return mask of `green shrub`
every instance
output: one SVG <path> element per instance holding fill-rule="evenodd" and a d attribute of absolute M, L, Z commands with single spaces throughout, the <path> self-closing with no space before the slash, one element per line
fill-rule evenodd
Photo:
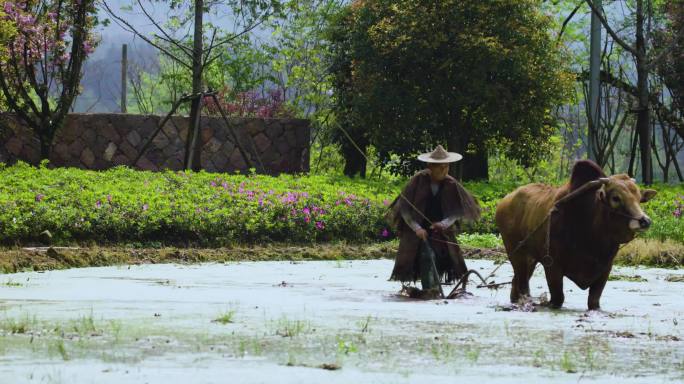
<path fill-rule="evenodd" d="M 354 243 L 381 241 L 391 237 L 383 218 L 389 204 L 396 196 L 404 183 L 404 179 L 350 179 L 340 176 L 277 176 L 179 172 L 146 172 L 120 167 L 98 172 L 67 168 L 48 169 L 20 163 L 10 167 L 0 166 L 0 244 L 14 244 L 40 240 L 48 230 L 56 244 L 78 241 L 91 241 L 121 243 L 163 243 L 214 246 L 242 243 L 347 241 Z M 663 240 L 669 239 L 684 243 L 684 233 L 681 212 L 684 201 L 684 186 L 656 185 L 659 195 L 643 206 L 653 220 L 653 227 L 640 237 Z M 482 220 L 462 227 L 465 233 L 497 234 L 494 217 L 497 201 L 515 188 L 515 184 L 465 183 L 466 188 L 478 198 L 483 209 Z M 482 244 L 499 244 L 498 238 L 485 236 L 466 240 Z"/>

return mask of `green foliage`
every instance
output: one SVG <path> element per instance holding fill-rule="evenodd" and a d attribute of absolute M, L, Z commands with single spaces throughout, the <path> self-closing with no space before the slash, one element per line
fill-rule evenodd
<path fill-rule="evenodd" d="M 475 152 L 484 149 L 501 149 L 510 157 L 526 165 L 534 162 L 551 149 L 547 142 L 556 129 L 551 110 L 566 99 L 571 78 L 565 68 L 562 51 L 547 32 L 554 23 L 542 13 L 538 2 L 533 0 L 484 2 L 455 0 L 419 2 L 411 1 L 369 0 L 355 2 L 340 15 L 329 32 L 334 54 L 331 67 L 335 89 L 337 116 L 345 119 L 342 123 L 359 143 L 365 140 L 376 147 L 383 162 L 389 162 L 392 154 L 398 154 L 404 161 L 392 166 L 401 173 L 411 174 L 415 166 L 414 155 L 438 142 L 449 144 L 449 149 L 461 152 Z"/>
<path fill-rule="evenodd" d="M 458 242 L 462 245 L 468 246 L 474 248 L 485 248 L 489 249 L 494 248 L 501 248 L 503 245 L 500 235 L 489 233 L 463 233 L 458 236 Z"/>
<path fill-rule="evenodd" d="M 99 172 L 61 168 L 57 169 L 37 168 L 21 163 L 11 167 L 0 166 L 0 243 L 11 244 L 39 240 L 43 231 L 48 230 L 57 244 L 78 241 L 93 241 L 122 243 L 137 242 L 217 246 L 247 243 L 289 242 L 294 243 L 344 241 L 355 243 L 381 241 L 393 237 L 384 220 L 388 205 L 394 199 L 405 182 L 402 178 L 376 178 L 365 180 L 326 175 L 302 176 L 283 175 L 278 176 L 173 172 L 169 171 L 156 173 L 131 170 L 123 167 Z M 642 207 L 653 220 L 653 227 L 639 237 L 684 243 L 684 225 L 681 213 L 684 205 L 684 185 L 657 185 L 658 195 Z M 478 182 L 464 184 L 480 202 L 484 213 L 480 221 L 463 226 L 462 242 L 475 247 L 501 246 L 494 220 L 497 201 L 516 188 L 516 184 Z"/>
<path fill-rule="evenodd" d="M 186 244 L 225 245 L 240 243 L 279 241 L 298 242 L 340 240 L 356 242 L 380 239 L 385 225 L 383 218 L 385 206 L 400 187 L 382 181 L 359 183 L 339 177 L 318 176 L 300 177 L 283 175 L 277 178 L 267 176 L 172 172 L 155 173 L 135 171 L 123 167 L 101 172 L 66 169 L 36 168 L 21 164 L 0 169 L 0 242 L 28 241 L 38 239 L 41 232 L 48 229 L 56 242 L 87 240 L 119 242 L 156 241 Z"/>
<path fill-rule="evenodd" d="M 12 21 L 6 19 L 6 14 L 4 10 L 0 9 L 0 60 L 5 61 L 8 53 L 7 48 L 11 40 L 17 33 L 16 27 Z"/>

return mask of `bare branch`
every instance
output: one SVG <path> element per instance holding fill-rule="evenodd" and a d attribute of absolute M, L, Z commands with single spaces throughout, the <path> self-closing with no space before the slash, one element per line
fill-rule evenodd
<path fill-rule="evenodd" d="M 254 24 L 248 27 L 241 32 L 231 36 L 225 39 L 218 42 L 212 47 L 210 48 L 214 48 L 227 43 L 236 39 L 250 32 L 254 29 L 260 25 L 265 21 L 267 14 L 264 14 L 257 23 Z M 205 49 L 205 53 L 207 50 L 209 49 Z"/>
<path fill-rule="evenodd" d="M 215 27 L 212 32 L 212 35 L 208 49 L 207 48 L 206 53 L 204 61 L 202 65 L 202 70 L 204 70 L 208 64 L 209 56 L 210 56 L 213 49 L 214 47 L 215 49 L 214 43 L 216 35 L 217 30 Z"/>
<path fill-rule="evenodd" d="M 601 23 L 604 27 L 608 33 L 613 39 L 617 43 L 627 51 L 636 56 L 638 55 L 636 48 L 635 48 L 627 43 L 618 36 L 615 31 L 611 28 L 601 10 L 599 10 L 593 2 L 593 0 L 585 0 L 592 10 L 592 11 L 599 19 Z"/>
<path fill-rule="evenodd" d="M 562 25 L 561 29 L 557 38 L 557 42 L 560 42 L 563 34 L 568 23 L 569 23 L 576 13 L 580 8 L 583 3 L 584 2 L 580 2 L 573 10 L 564 21 Z"/>
<path fill-rule="evenodd" d="M 148 12 L 140 0 L 136 0 L 142 11 L 152 24 L 162 33 L 164 37 L 155 34 L 157 37 L 174 45 L 180 49 L 192 59 L 192 50 L 184 46 L 170 36 L 153 18 Z"/>
<path fill-rule="evenodd" d="M 106 1 L 101 2 L 104 6 L 107 13 L 114 18 L 115 21 L 125 30 L 134 34 L 166 55 L 170 58 L 188 69 L 192 70 L 192 66 L 186 63 L 175 55 L 163 47 L 155 43 L 141 33 L 134 27 L 129 23 L 122 18 L 115 14 L 108 5 Z"/>

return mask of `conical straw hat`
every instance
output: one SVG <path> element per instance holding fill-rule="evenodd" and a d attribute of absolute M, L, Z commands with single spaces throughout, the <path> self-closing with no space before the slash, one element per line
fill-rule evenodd
<path fill-rule="evenodd" d="M 453 152 L 448 152 L 439 144 L 433 151 L 428 153 L 424 153 L 418 156 L 418 160 L 428 163 L 449 163 L 458 161 L 462 159 L 463 155 Z"/>

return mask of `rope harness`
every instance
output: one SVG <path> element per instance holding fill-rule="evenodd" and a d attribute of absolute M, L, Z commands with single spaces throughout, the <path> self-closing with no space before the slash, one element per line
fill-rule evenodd
<path fill-rule="evenodd" d="M 551 218 L 560 211 L 562 205 L 591 189 L 598 188 L 608 183 L 609 178 L 605 177 L 599 179 L 587 182 L 575 190 L 555 201 L 553 205 L 542 221 L 522 240 L 517 245 L 509 254 L 509 258 L 519 252 L 540 229 L 545 225 L 544 253 L 540 262 L 545 267 L 550 267 L 554 261 L 550 254 L 551 222 Z M 457 282 L 452 291 L 445 298 L 450 299 L 458 297 L 466 292 L 466 286 L 468 281 L 468 277 L 472 274 L 476 275 L 480 280 L 482 284 L 476 287 L 481 288 L 497 289 L 501 286 L 513 283 L 511 282 L 497 283 L 488 281 L 505 262 L 500 264 L 485 278 L 477 271 L 472 269 L 468 270 Z M 422 212 L 400 191 L 399 196 L 416 212 L 431 225 L 435 224 Z M 619 211 L 611 206 L 602 199 L 599 200 L 608 208 L 610 213 L 625 217 L 634 220 L 641 219 Z M 359 147 L 345 129 L 340 125 L 339 127 L 343 132 L 347 138 L 365 159 L 367 163 L 371 161 Z M 447 244 L 459 246 L 457 242 L 440 239 L 433 236 L 429 236 L 430 240 Z M 441 282 L 440 285 L 440 294 L 444 297 L 441 291 Z"/>

